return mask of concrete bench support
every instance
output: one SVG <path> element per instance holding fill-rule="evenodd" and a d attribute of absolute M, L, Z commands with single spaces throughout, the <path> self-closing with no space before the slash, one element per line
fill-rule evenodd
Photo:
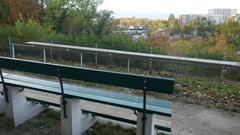
<path fill-rule="evenodd" d="M 0 93 L 0 114 L 4 113 L 4 95 L 3 95 Z M 3 91 L 3 87 L 1 83 L 0 85 L 0 92 L 2 92 Z"/>
<path fill-rule="evenodd" d="M 0 94 L 0 114 L 4 113 L 4 104 L 5 106 L 4 100 L 4 96 Z"/>
<path fill-rule="evenodd" d="M 25 95 L 25 91 L 22 91 L 22 88 L 20 87 L 7 86 L 8 90 L 8 96 L 9 100 L 8 104 L 4 99 L 5 105 L 5 111 L 6 117 L 10 119 L 13 123 L 15 127 L 23 123 L 27 120 L 37 115 L 41 112 L 47 108 L 42 106 L 41 105 L 30 102 L 27 101 Z"/>
<path fill-rule="evenodd" d="M 145 124 L 145 135 L 156 135 L 156 130 L 155 132 L 153 120 L 154 120 L 154 115 L 150 114 L 146 114 L 146 119 L 147 117 Z M 137 135 L 143 135 L 142 128 L 143 119 L 142 121 L 143 113 L 139 112 L 138 111 L 137 120 Z"/>
<path fill-rule="evenodd" d="M 66 102 L 67 102 L 66 107 L 66 112 L 67 116 L 65 119 L 64 114 L 62 102 L 62 97 L 61 99 L 61 125 L 62 135 L 80 135 L 82 134 L 95 123 L 96 120 L 89 114 L 83 114 L 81 110 L 80 101 L 79 99 L 73 99 L 65 98 Z"/>

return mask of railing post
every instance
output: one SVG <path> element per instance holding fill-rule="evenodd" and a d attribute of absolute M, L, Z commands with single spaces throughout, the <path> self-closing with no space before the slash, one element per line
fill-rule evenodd
<path fill-rule="evenodd" d="M 14 44 L 11 44 L 12 48 L 12 58 L 15 58 L 15 49 Z"/>
<path fill-rule="evenodd" d="M 150 58 L 149 63 L 149 68 L 151 72 L 152 69 L 152 58 Z"/>
<path fill-rule="evenodd" d="M 98 54 L 99 53 L 95 52 L 95 64 L 97 67 L 98 63 Z M 98 48 L 98 44 L 96 42 L 95 47 Z"/>
<path fill-rule="evenodd" d="M 127 68 L 129 74 L 130 72 L 130 59 L 128 57 L 128 63 Z"/>
<path fill-rule="evenodd" d="M 113 58 L 111 53 L 109 53 L 110 58 L 110 62 L 112 66 L 113 64 Z"/>
<path fill-rule="evenodd" d="M 47 50 L 43 49 L 43 62 L 46 63 L 46 51 Z"/>
<path fill-rule="evenodd" d="M 150 58 L 149 61 L 149 69 L 151 73 L 152 67 L 152 58 Z M 150 54 L 154 53 L 153 52 L 153 48 L 151 46 Z"/>
<path fill-rule="evenodd" d="M 220 78 L 223 79 L 226 72 L 226 70 L 225 66 L 222 66 L 221 69 L 221 73 Z"/>
<path fill-rule="evenodd" d="M 80 67 L 83 67 L 83 55 L 81 51 L 80 58 Z"/>
<path fill-rule="evenodd" d="M 53 52 L 52 47 L 51 45 L 50 56 L 52 59 L 53 57 Z M 53 43 L 52 39 L 51 42 L 50 40 L 51 44 Z"/>
<path fill-rule="evenodd" d="M 9 55 L 11 58 L 12 54 L 12 50 L 11 39 L 12 38 L 8 37 L 9 47 Z"/>

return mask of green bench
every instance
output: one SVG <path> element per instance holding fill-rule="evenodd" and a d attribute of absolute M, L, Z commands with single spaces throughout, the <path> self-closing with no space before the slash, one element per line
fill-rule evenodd
<path fill-rule="evenodd" d="M 134 110 L 137 116 L 137 120 L 131 120 L 114 116 L 103 114 L 97 111 L 82 110 L 82 112 L 91 114 L 97 116 L 137 125 L 137 134 L 140 135 L 144 134 L 149 135 L 154 134 L 155 129 L 161 130 L 166 132 L 171 133 L 171 128 L 162 126 L 159 124 L 153 125 L 153 115 L 159 115 L 167 117 L 172 117 L 172 102 L 147 97 L 147 92 L 155 92 L 169 94 L 173 94 L 174 80 L 165 78 L 155 77 L 150 77 L 120 73 L 97 70 L 93 70 L 85 68 L 79 68 L 70 66 L 66 66 L 54 64 L 49 64 L 37 62 L 22 60 L 0 57 L 0 68 L 4 69 L 27 72 L 56 77 L 58 77 L 58 82 L 48 80 L 10 74 L 2 75 L 1 83 L 3 84 L 3 92 L 5 96 L 5 106 L 16 98 L 11 97 L 8 99 L 10 95 L 15 95 L 11 92 L 11 88 L 18 92 L 24 92 L 24 88 L 43 92 L 51 94 L 61 95 L 61 101 L 59 105 L 48 101 L 30 98 L 27 98 L 28 101 L 37 101 L 42 104 L 46 104 L 61 107 L 61 114 L 62 134 L 79 134 L 86 130 L 91 124 L 91 122 L 79 131 L 73 128 L 77 123 L 81 125 L 81 121 L 77 121 L 74 117 L 78 118 L 83 116 L 82 114 L 74 110 L 78 108 L 79 104 L 79 99 L 108 105 L 118 107 Z M 67 79 L 78 80 L 86 82 L 96 83 L 133 89 L 142 90 L 143 92 L 143 96 L 133 96 L 133 95 L 107 91 L 107 90 L 92 88 L 71 84 L 63 83 L 62 78 Z M 37 113 L 45 109 L 38 105 L 36 113 Z M 86 119 L 84 122 L 91 121 Z M 12 105 L 10 108 L 15 106 Z"/>

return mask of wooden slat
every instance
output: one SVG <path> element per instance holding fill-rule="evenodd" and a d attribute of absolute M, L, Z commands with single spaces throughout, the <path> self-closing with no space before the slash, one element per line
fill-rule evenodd
<path fill-rule="evenodd" d="M 65 90 L 69 90 L 79 92 L 95 95 L 96 95 L 113 98 L 125 100 L 132 102 L 136 102 L 143 103 L 143 98 L 138 96 L 131 95 L 122 93 L 118 93 L 103 89 L 91 88 L 78 85 L 68 84 L 64 83 L 63 87 L 64 87 Z M 22 76 L 18 75 L 9 74 L 4 77 L 6 79 L 7 79 L 19 81 L 34 84 L 39 85 L 56 88 L 60 90 L 60 87 L 59 82 L 55 82 L 51 80 L 38 79 L 31 77 Z M 161 100 L 159 99 L 147 98 L 147 104 L 156 105 L 154 106 L 159 106 L 172 109 L 172 103 L 168 101 Z"/>
<path fill-rule="evenodd" d="M 108 71 L 96 70 L 85 68 L 79 68 L 77 67 L 54 64 L 44 63 L 32 61 L 16 59 L 1 57 L 0 58 L 0 68 L 20 71 L 39 74 L 53 76 L 57 77 L 60 72 L 62 77 L 63 78 L 77 80 L 88 82 L 104 84 L 122 87 L 134 89 L 138 89 L 142 90 L 145 85 L 145 90 L 163 93 L 170 94 L 174 93 L 173 92 L 174 86 L 174 80 L 172 79 L 158 77 L 154 77 L 129 74 L 113 72 Z M 146 84 L 144 85 L 143 81 L 146 81 Z"/>
<path fill-rule="evenodd" d="M 99 90 L 90 89 L 83 87 L 79 87 L 78 91 L 75 86 L 74 90 L 73 90 L 69 87 L 65 87 L 65 93 L 66 97 L 82 99 L 88 101 L 94 102 L 101 103 L 114 106 L 130 109 L 141 111 L 142 109 L 142 100 L 135 100 L 138 99 L 136 96 L 133 96 L 125 94 L 125 96 L 122 95 L 124 94 L 116 94 L 113 96 L 103 94 L 97 92 L 102 92 Z M 37 84 L 35 79 L 31 79 L 30 77 L 28 81 L 22 81 L 23 79 L 20 80 L 14 79 L 5 78 L 5 83 L 8 85 L 18 86 L 35 90 L 59 95 L 61 94 L 61 90 L 57 86 L 51 85 L 47 85 Z M 147 113 L 154 114 L 156 114 L 164 116 L 171 117 L 172 113 L 172 106 L 171 102 L 167 101 L 153 99 L 149 98 L 151 100 L 148 100 L 147 105 Z M 49 83 L 49 80 L 44 83 Z M 58 85 L 60 84 L 55 84 Z"/>

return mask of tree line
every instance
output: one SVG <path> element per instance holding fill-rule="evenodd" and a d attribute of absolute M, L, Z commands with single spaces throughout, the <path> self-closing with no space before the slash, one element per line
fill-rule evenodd
<path fill-rule="evenodd" d="M 240 61 L 240 55 L 238 54 L 240 50 L 240 26 L 239 19 L 232 18 L 226 23 L 219 25 L 210 24 L 205 18 L 199 18 L 193 21 L 188 25 L 181 25 L 176 17 L 172 13 L 167 20 L 160 20 L 162 19 L 153 20 L 142 18 L 115 18 L 112 16 L 113 12 L 108 10 L 103 10 L 99 11 L 98 7 L 102 4 L 103 0 L 0 0 L 0 47 L 2 50 L 7 48 L 8 36 L 15 42 L 21 43 L 32 40 L 37 41 L 65 43 L 75 45 L 81 45 L 95 47 L 96 42 L 99 47 L 121 50 L 144 52 L 149 53 L 153 47 L 153 53 L 162 54 L 185 56 L 203 58 Z M 148 37 L 134 40 L 131 36 L 113 32 L 117 30 L 125 29 L 130 25 L 134 26 L 134 25 L 138 26 L 142 25 L 147 26 L 148 31 L 147 33 Z M 166 30 L 170 34 L 160 35 L 154 34 L 160 29 Z"/>

